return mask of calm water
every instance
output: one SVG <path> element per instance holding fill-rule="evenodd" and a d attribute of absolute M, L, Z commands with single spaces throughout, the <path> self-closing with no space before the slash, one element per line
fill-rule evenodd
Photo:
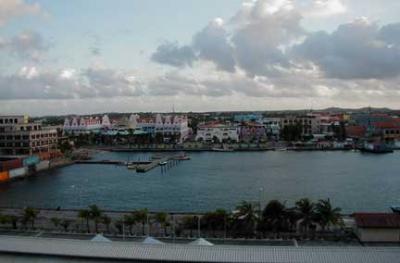
<path fill-rule="evenodd" d="M 356 152 L 289 152 L 213 153 L 191 153 L 192 160 L 182 162 L 162 173 L 161 166 L 147 173 L 139 174 L 120 166 L 106 165 L 75 165 L 56 170 L 41 176 L 0 186 L 0 206 L 23 206 L 75 208 L 81 208 L 94 203 L 105 209 L 133 209 L 146 207 L 151 210 L 184 211 L 201 211 L 219 208 L 232 208 L 242 200 L 260 200 L 279 199 L 290 204 L 301 197 L 309 197 L 316 200 L 329 197 L 334 204 L 343 208 L 344 212 L 363 211 L 387 211 L 390 205 L 400 204 L 400 152 L 384 155 L 363 154 Z M 96 159 L 147 159 L 150 154 L 114 153 L 105 152 L 97 154 Z"/>

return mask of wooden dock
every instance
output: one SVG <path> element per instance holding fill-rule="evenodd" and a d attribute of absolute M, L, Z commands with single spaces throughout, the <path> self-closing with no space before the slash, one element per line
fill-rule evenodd
<path fill-rule="evenodd" d="M 173 162 L 177 162 L 183 160 L 189 160 L 187 159 L 182 159 L 182 155 L 167 155 L 169 156 L 158 157 L 154 157 L 152 161 L 151 162 L 147 164 L 137 165 L 136 167 L 136 171 L 139 173 L 144 173 L 149 171 L 155 168 L 160 165 L 160 163 L 168 162 L 166 163 Z"/>

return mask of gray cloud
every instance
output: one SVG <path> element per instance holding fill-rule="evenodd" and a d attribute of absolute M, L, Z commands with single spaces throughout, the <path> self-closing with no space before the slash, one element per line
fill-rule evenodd
<path fill-rule="evenodd" d="M 57 71 L 41 72 L 34 68 L 23 68 L 20 73 L 6 76 L 0 74 L 0 100 L 40 99 L 67 99 L 105 97 L 132 96 L 136 96 L 141 94 L 141 84 L 129 74 L 125 72 L 119 72 L 108 69 L 89 69 L 85 70 L 79 74 L 75 74 L 67 71 Z"/>
<path fill-rule="evenodd" d="M 42 35 L 37 32 L 31 31 L 25 31 L 9 39 L 0 39 L 0 48 L 11 53 L 12 55 L 16 56 L 21 59 L 25 60 L 40 61 L 43 57 L 44 53 L 46 53 L 51 46 L 42 36 Z"/>
<path fill-rule="evenodd" d="M 156 62 L 163 64 L 171 65 L 176 67 L 191 66 L 193 62 L 197 59 L 192 48 L 188 46 L 184 46 L 180 47 L 177 43 L 170 42 L 166 42 L 158 47 L 156 52 L 152 54 L 151 59 Z"/>
<path fill-rule="evenodd" d="M 343 79 L 365 79 L 374 78 L 379 79 L 395 77 L 400 74 L 400 46 L 396 42 L 400 36 L 396 35 L 397 25 L 388 25 L 384 28 L 380 28 L 375 24 L 362 19 L 353 22 L 339 26 L 337 30 L 330 34 L 325 32 L 318 32 L 310 35 L 302 44 L 295 47 L 293 53 L 301 58 L 312 61 L 322 69 L 327 77 Z"/>
<path fill-rule="evenodd" d="M 230 72 L 234 72 L 236 66 L 239 66 L 252 76 L 259 75 L 265 75 L 276 66 L 288 66 L 289 60 L 285 53 L 285 48 L 296 40 L 304 35 L 304 31 L 300 25 L 301 16 L 295 9 L 289 8 L 292 4 L 289 0 L 272 11 L 268 11 L 271 7 L 271 1 L 261 0 L 249 4 L 243 6 L 235 16 L 231 19 L 229 26 L 233 28 L 232 32 L 228 32 L 222 20 L 218 18 L 212 21 L 202 30 L 194 35 L 192 42 L 189 46 L 179 47 L 175 44 L 160 45 L 153 56 L 153 61 L 164 64 L 180 67 L 191 64 L 194 60 L 200 59 L 214 62 L 218 69 Z M 185 53 L 182 51 L 184 47 L 195 51 L 196 57 L 191 53 Z"/>
<path fill-rule="evenodd" d="M 199 58 L 212 61 L 216 64 L 217 68 L 223 70 L 231 72 L 235 72 L 235 61 L 233 55 L 233 49 L 232 45 L 228 41 L 228 34 L 222 24 L 223 23 L 221 19 L 216 19 L 211 22 L 200 32 L 196 34 L 193 38 L 193 42 L 192 46 L 199 54 Z"/>

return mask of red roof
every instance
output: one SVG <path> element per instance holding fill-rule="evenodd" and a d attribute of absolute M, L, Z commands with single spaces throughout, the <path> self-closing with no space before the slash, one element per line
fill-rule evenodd
<path fill-rule="evenodd" d="M 377 128 L 386 129 L 390 129 L 399 128 L 400 127 L 399 124 L 393 121 L 389 121 L 385 122 L 377 122 L 373 123 L 373 127 L 374 125 Z"/>
<path fill-rule="evenodd" d="M 366 131 L 366 128 L 363 126 L 347 126 L 345 129 L 348 137 L 354 137 L 359 138 L 364 136 Z"/>
<path fill-rule="evenodd" d="M 353 216 L 355 219 L 357 227 L 364 228 L 400 228 L 400 214 L 390 213 L 354 213 Z"/>

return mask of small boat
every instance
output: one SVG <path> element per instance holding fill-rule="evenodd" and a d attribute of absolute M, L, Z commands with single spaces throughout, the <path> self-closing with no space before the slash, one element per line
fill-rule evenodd
<path fill-rule="evenodd" d="M 137 167 L 137 165 L 132 164 L 128 164 L 127 167 L 129 169 L 136 169 Z"/>
<path fill-rule="evenodd" d="M 234 150 L 233 148 L 226 145 L 224 145 L 220 148 L 215 148 L 217 147 L 212 148 L 213 151 L 222 152 L 233 152 Z"/>
<path fill-rule="evenodd" d="M 186 160 L 190 160 L 190 157 L 188 155 L 184 154 L 181 155 L 176 157 L 175 160 L 181 160 L 179 161 Z"/>
<path fill-rule="evenodd" d="M 235 149 L 227 148 L 212 148 L 213 151 L 222 152 L 233 152 L 234 150 Z"/>
<path fill-rule="evenodd" d="M 166 165 L 168 162 L 166 161 L 162 161 L 164 162 L 159 162 L 159 165 L 162 166 Z"/>

